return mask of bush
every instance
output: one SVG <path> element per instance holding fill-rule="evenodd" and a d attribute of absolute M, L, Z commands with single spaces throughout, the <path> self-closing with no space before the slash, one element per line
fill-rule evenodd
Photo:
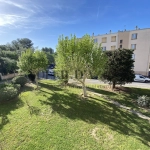
<path fill-rule="evenodd" d="M 20 84 L 22 88 L 27 82 L 27 79 L 23 76 L 17 76 L 13 78 L 12 81 L 13 84 Z"/>
<path fill-rule="evenodd" d="M 150 97 L 148 97 L 145 95 L 141 96 L 139 96 L 137 100 L 138 105 L 144 107 L 150 107 Z"/>
<path fill-rule="evenodd" d="M 14 89 L 15 88 L 19 91 L 21 87 L 21 85 L 19 84 L 13 84 Z"/>
<path fill-rule="evenodd" d="M 11 100 L 11 99 L 16 97 L 18 94 L 18 89 L 16 88 L 12 85 L 13 86 L 4 86 L 2 87 L 1 85 L 0 92 L 0 101 L 6 101 Z"/>

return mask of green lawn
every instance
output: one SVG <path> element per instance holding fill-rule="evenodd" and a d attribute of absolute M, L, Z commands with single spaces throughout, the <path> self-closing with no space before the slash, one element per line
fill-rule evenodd
<path fill-rule="evenodd" d="M 83 99 L 80 95 L 82 91 L 80 89 L 68 87 L 63 89 L 57 82 L 53 81 L 43 80 L 40 84 L 41 87 L 38 92 L 31 87 L 26 87 L 22 93 L 20 94 L 18 99 L 14 100 L 5 104 L 0 104 L 0 150 L 18 150 L 16 149 L 25 150 L 118 150 L 150 150 L 150 123 L 146 120 L 140 119 L 135 115 L 131 114 L 124 110 L 118 108 L 114 105 L 108 102 L 104 99 L 96 96 L 91 95 L 89 99 Z M 118 93 L 108 92 L 103 90 L 95 89 L 105 95 L 108 95 L 113 97 L 117 97 Z"/>
<path fill-rule="evenodd" d="M 123 91 L 119 92 L 119 91 L 112 93 L 112 90 L 110 93 L 110 89 L 105 89 L 104 87 L 106 86 L 102 85 L 98 86 L 99 85 L 88 85 L 88 88 L 98 93 L 106 95 L 106 96 L 112 100 L 116 101 L 123 105 L 127 106 L 134 110 L 136 110 L 144 114 L 145 115 L 150 117 L 150 108 L 149 110 L 146 108 L 141 108 L 137 105 L 136 101 L 139 95 L 140 96 L 147 95 L 149 98 L 150 96 L 150 89 L 146 89 L 130 87 L 130 88 L 127 87 L 125 88 L 126 92 L 121 92 Z"/>

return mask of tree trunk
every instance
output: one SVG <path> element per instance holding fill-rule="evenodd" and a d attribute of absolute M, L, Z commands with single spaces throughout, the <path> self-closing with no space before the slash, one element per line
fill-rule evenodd
<path fill-rule="evenodd" d="M 112 91 L 115 87 L 116 83 L 117 82 L 113 81 L 112 87 Z"/>
<path fill-rule="evenodd" d="M 87 97 L 87 93 L 85 83 L 86 75 L 83 75 L 82 87 L 83 91 L 83 96 L 86 97 Z"/>
<path fill-rule="evenodd" d="M 38 88 L 38 78 L 36 73 L 35 75 L 35 80 L 37 88 Z"/>
<path fill-rule="evenodd" d="M 82 83 L 83 95 L 85 97 L 87 97 L 87 93 L 85 83 Z"/>

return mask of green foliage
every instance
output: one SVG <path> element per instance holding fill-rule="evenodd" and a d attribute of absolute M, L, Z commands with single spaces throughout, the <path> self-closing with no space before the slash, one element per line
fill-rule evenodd
<path fill-rule="evenodd" d="M 132 68 L 134 65 L 134 60 L 132 58 L 133 50 L 125 49 L 117 49 L 119 50 L 111 51 L 106 51 L 106 55 L 108 56 L 107 66 L 106 66 L 104 71 L 102 75 L 102 78 L 113 83 L 113 89 L 115 86 L 115 84 L 123 84 L 132 82 L 134 78 L 134 72 Z"/>
<path fill-rule="evenodd" d="M 3 57 L 8 57 L 10 59 L 18 59 L 18 55 L 17 52 L 13 51 L 9 51 L 1 50 L 0 52 L 0 56 Z"/>
<path fill-rule="evenodd" d="M 0 72 L 4 74 L 11 73 L 15 72 L 17 68 L 17 62 L 18 58 L 21 54 L 22 52 L 26 51 L 27 48 L 31 48 L 34 49 L 33 46 L 33 44 L 31 40 L 27 38 L 23 38 L 21 39 L 13 40 L 9 45 L 9 43 L 5 45 L 0 45 L 0 64 L 1 62 L 0 68 Z"/>
<path fill-rule="evenodd" d="M 1 65 L 0 71 L 5 74 L 9 73 L 13 73 L 17 68 L 17 64 L 16 60 L 8 58 L 9 57 L 0 57 L 0 61 Z"/>
<path fill-rule="evenodd" d="M 54 54 L 54 50 L 52 48 L 48 48 L 46 48 L 48 47 L 42 48 L 42 51 L 50 54 Z"/>
<path fill-rule="evenodd" d="M 56 71 L 59 77 L 60 76 L 62 71 L 67 71 L 68 74 L 67 77 L 74 76 L 77 80 L 81 82 L 84 87 L 85 83 L 85 79 L 91 75 L 91 74 L 97 76 L 95 75 L 100 75 L 104 68 L 106 60 L 106 58 L 105 54 L 102 50 L 100 46 L 100 45 L 95 44 L 93 40 L 89 35 L 85 35 L 80 39 L 76 38 L 75 34 L 73 37 L 71 34 L 71 37 L 65 37 L 65 39 L 62 35 L 58 40 L 56 60 Z M 75 71 L 76 73 L 77 71 L 80 75 L 75 76 Z M 82 73 L 82 77 L 81 75 Z"/>
<path fill-rule="evenodd" d="M 27 82 L 27 81 L 26 77 L 22 76 L 17 76 L 13 78 L 12 81 L 13 84 L 20 84 L 22 88 Z"/>
<path fill-rule="evenodd" d="M 18 66 L 22 71 L 27 73 L 32 72 L 30 73 L 36 74 L 41 70 L 46 69 L 47 65 L 48 65 L 48 61 L 45 53 L 40 51 L 36 51 L 34 52 L 30 49 L 29 48 L 26 52 L 22 53 L 23 54 L 19 57 Z"/>
<path fill-rule="evenodd" d="M 4 84 L 0 85 L 0 101 L 6 101 L 11 100 L 11 99 L 16 97 L 18 94 L 19 90 L 19 86 L 15 86 L 12 84 Z"/>
<path fill-rule="evenodd" d="M 38 87 L 37 74 L 38 72 L 46 69 L 48 64 L 48 60 L 46 54 L 44 52 L 40 51 L 38 51 L 38 50 L 34 52 L 30 49 L 27 50 L 23 53 L 22 54 L 19 58 L 18 65 L 19 69 L 23 72 L 28 73 L 26 74 L 30 73 L 34 74 L 36 76 L 35 80 Z"/>
<path fill-rule="evenodd" d="M 54 54 L 50 54 L 49 52 L 45 52 L 46 55 L 48 60 L 48 64 L 54 64 L 55 62 Z"/>
<path fill-rule="evenodd" d="M 20 38 L 22 39 L 17 39 L 18 42 L 21 46 L 22 44 L 22 47 L 27 49 L 32 48 L 33 44 L 31 40 L 27 38 Z"/>
<path fill-rule="evenodd" d="M 71 36 L 70 39 L 68 37 L 64 38 L 63 36 L 59 38 L 57 49 L 56 64 L 57 67 L 56 70 L 63 70 L 68 71 L 69 75 L 71 74 L 75 75 L 75 71 L 79 71 L 81 72 L 87 77 L 91 72 L 96 75 L 99 75 L 100 73 L 103 69 L 106 61 L 106 57 L 102 50 L 100 46 L 96 45 L 89 35 L 85 35 L 80 39 L 76 38 L 76 36 Z"/>

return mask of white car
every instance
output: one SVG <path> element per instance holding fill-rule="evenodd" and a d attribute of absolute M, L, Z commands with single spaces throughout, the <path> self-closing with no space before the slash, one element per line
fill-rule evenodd
<path fill-rule="evenodd" d="M 140 75 L 136 74 L 134 80 L 135 81 L 142 82 L 146 82 L 144 83 L 150 82 L 150 79 L 146 77 L 145 77 L 142 75 Z"/>

